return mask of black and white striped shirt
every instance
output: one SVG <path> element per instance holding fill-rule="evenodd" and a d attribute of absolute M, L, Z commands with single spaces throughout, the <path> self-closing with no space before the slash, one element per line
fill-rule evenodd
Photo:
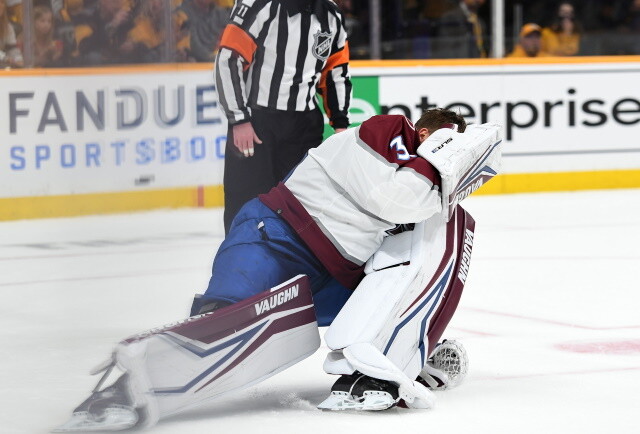
<path fill-rule="evenodd" d="M 347 115 L 351 93 L 351 86 L 349 70 L 349 52 L 342 15 L 332 0 L 237 0 L 230 19 L 221 39 L 219 52 L 216 61 L 216 83 L 221 102 L 230 125 L 249 121 L 251 117 L 251 107 L 263 107 L 284 111 L 307 111 L 317 108 L 316 92 L 321 92 L 325 110 L 334 128 L 346 128 L 349 123 Z"/>

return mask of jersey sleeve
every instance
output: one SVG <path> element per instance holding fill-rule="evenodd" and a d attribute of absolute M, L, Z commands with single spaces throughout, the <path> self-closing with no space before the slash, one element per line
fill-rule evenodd
<path fill-rule="evenodd" d="M 321 94 L 325 111 L 333 128 L 345 128 L 349 127 L 348 111 L 350 103 L 352 87 L 349 68 L 349 46 L 342 16 L 336 11 L 335 19 L 337 33 L 333 41 L 330 55 L 325 64 L 322 70 L 318 88 Z"/>
<path fill-rule="evenodd" d="M 249 2 L 244 0 L 236 2 L 231 14 L 230 21 L 225 28 L 222 35 L 216 60 L 215 75 L 216 85 L 222 106 L 230 125 L 238 124 L 250 120 L 250 113 L 247 104 L 247 99 L 245 83 L 243 75 L 254 61 L 254 57 L 258 48 L 256 40 L 261 29 L 271 13 L 271 1 L 261 1 Z"/>

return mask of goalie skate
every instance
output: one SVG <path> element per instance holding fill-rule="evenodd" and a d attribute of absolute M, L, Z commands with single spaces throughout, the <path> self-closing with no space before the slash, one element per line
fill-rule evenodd
<path fill-rule="evenodd" d="M 344 375 L 340 377 L 332 387 L 331 395 L 318 405 L 318 409 L 335 411 L 346 410 L 369 411 L 379 411 L 388 409 L 395 406 L 399 400 L 398 393 L 398 387 L 390 382 L 376 379 L 357 372 L 351 375 Z"/>
<path fill-rule="evenodd" d="M 136 426 L 141 418 L 142 411 L 136 409 L 132 393 L 130 377 L 127 373 L 122 374 L 112 385 L 100 390 L 101 386 L 114 370 L 115 365 L 111 364 L 88 399 L 87 399 L 75 409 L 69 421 L 57 428 L 52 432 L 82 432 L 105 431 L 121 431 Z"/>
<path fill-rule="evenodd" d="M 82 432 L 105 431 L 119 431 L 135 427 L 139 428 L 146 427 L 157 419 L 157 407 L 153 399 L 149 399 L 148 394 L 150 387 L 148 379 L 140 365 L 144 355 L 144 346 L 130 346 L 126 347 L 119 345 L 110 358 L 92 371 L 92 375 L 104 373 L 89 397 L 74 410 L 70 419 L 64 424 L 52 431 L 55 432 Z M 111 385 L 102 387 L 112 381 Z"/>

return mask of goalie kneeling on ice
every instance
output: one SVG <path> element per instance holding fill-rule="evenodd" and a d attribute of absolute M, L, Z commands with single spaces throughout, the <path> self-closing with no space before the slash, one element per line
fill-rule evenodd
<path fill-rule="evenodd" d="M 492 173 L 490 159 L 499 154 L 498 144 L 482 137 L 497 137 L 497 128 L 479 127 L 473 140 L 463 141 L 453 131 L 434 131 L 433 135 L 445 140 L 427 144 L 426 127 L 419 132 L 403 117 L 380 115 L 356 128 L 334 135 L 307 157 L 280 188 L 245 205 L 244 218 L 232 234 L 243 235 L 225 239 L 223 245 L 252 245 L 272 249 L 264 262 L 280 272 L 295 248 L 311 261 L 296 261 L 297 268 L 313 272 L 324 248 L 311 251 L 295 235 L 295 217 L 303 216 L 301 227 L 313 229 L 314 239 L 338 252 L 334 240 L 324 234 L 311 214 L 321 212 L 310 204 L 303 206 L 303 199 L 320 198 L 319 209 L 336 209 L 334 194 L 338 195 L 360 225 L 342 232 L 343 216 L 334 216 L 326 222 L 342 243 L 351 247 L 356 260 L 368 263 L 365 268 L 336 255 L 328 257 L 340 266 L 331 272 L 320 266 L 321 276 L 339 275 L 344 282 L 344 292 L 357 286 L 331 327 L 349 332 L 333 334 L 337 341 L 325 336 L 330 347 L 340 353 L 340 368 L 330 373 L 349 375 L 356 370 L 366 375 L 397 384 L 404 399 L 428 408 L 432 397 L 414 382 L 455 310 L 464 281 L 456 278 L 464 253 L 468 254 L 466 233 L 473 230 L 471 217 L 441 192 L 432 168 L 414 155 L 436 148 L 465 162 L 445 159 L 432 165 L 441 167 L 444 189 L 453 193 Z M 313 303 L 308 288 L 290 299 L 267 291 L 239 300 L 247 288 L 264 288 L 274 285 L 240 284 L 229 294 L 219 292 L 230 287 L 214 279 L 216 270 L 227 270 L 218 253 L 216 260 L 209 299 L 238 301 L 235 305 L 123 341 L 106 367 L 108 372 L 120 368 L 127 373 L 108 390 L 123 400 L 115 401 L 97 387 L 92 397 L 76 409 L 74 420 L 62 427 L 66 431 L 152 425 L 156 420 L 231 390 L 252 385 L 312 353 L 320 345 Z M 398 236 L 389 236 L 389 223 L 416 223 L 412 234 L 403 235 L 408 246 Z M 348 322 L 340 319 L 357 319 L 374 312 L 366 307 L 376 304 L 376 315 L 355 327 L 340 327 Z M 349 159 L 335 158 L 337 146 L 351 156 L 367 160 L 368 164 L 348 165 Z M 387 140 L 400 132 L 406 149 L 396 151 Z M 383 269 L 372 264 L 387 253 L 395 263 Z M 371 213 L 359 212 L 355 197 L 373 206 Z M 103 418 L 108 410 L 117 410 L 121 421 Z M 253 266 L 252 281 L 265 275 L 262 268 Z M 308 174 L 315 174 L 324 183 L 308 183 Z M 364 280 L 355 280 L 362 267 L 369 270 Z M 426 176 L 414 171 L 410 163 L 414 161 Z M 320 185 L 333 194 L 317 195 Z M 343 182 L 336 186 L 327 170 Z M 395 255 L 395 247 L 409 255 L 409 265 L 404 254 Z M 341 194 L 343 187 L 354 191 L 347 197 Z M 372 158 L 373 152 L 386 155 L 385 159 Z M 234 271 L 228 274 L 234 279 L 241 273 Z M 304 292 L 307 302 L 298 305 Z M 402 206 L 388 206 L 403 200 Z M 209 328 L 209 320 L 219 325 Z M 114 423 L 105 428 L 104 420 Z M 387 165 L 387 157 L 395 162 Z"/>

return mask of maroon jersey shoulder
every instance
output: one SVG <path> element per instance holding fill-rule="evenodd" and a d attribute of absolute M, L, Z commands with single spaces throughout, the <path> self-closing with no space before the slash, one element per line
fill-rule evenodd
<path fill-rule="evenodd" d="M 439 174 L 428 161 L 416 155 L 420 142 L 419 135 L 411 121 L 403 115 L 377 115 L 367 120 L 360 126 L 359 135 L 360 140 L 374 151 L 383 157 L 389 162 L 404 168 L 412 169 L 416 172 L 427 178 L 434 184 L 439 185 L 441 180 Z"/>
<path fill-rule="evenodd" d="M 415 156 L 417 148 L 420 144 L 419 137 L 412 122 L 403 115 L 376 115 L 361 124 L 359 134 L 360 139 L 373 150 L 382 156 L 388 161 L 394 163 L 400 163 L 408 160 L 411 156 Z"/>

